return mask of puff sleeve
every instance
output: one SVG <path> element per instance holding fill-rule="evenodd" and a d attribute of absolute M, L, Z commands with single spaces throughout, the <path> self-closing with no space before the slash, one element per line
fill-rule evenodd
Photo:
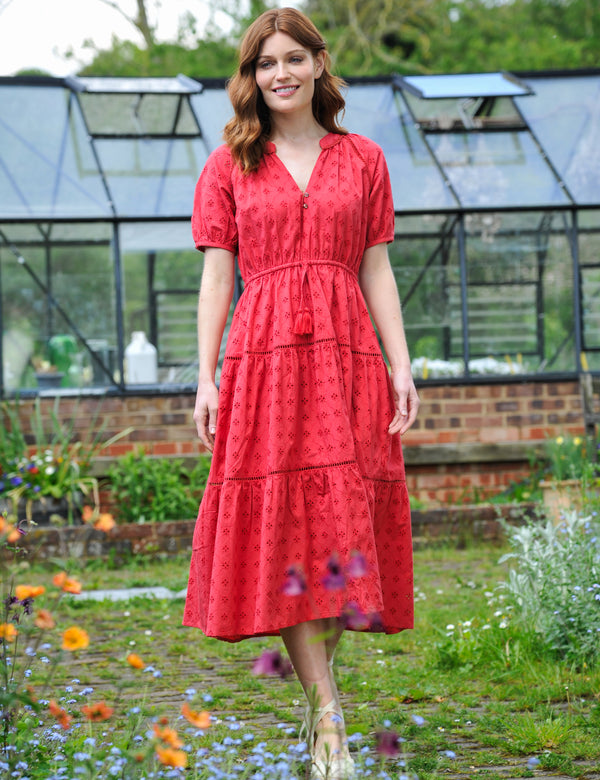
<path fill-rule="evenodd" d="M 192 218 L 192 233 L 195 245 L 202 252 L 208 247 L 218 247 L 237 253 L 238 233 L 235 218 L 236 211 L 232 178 L 234 164 L 228 147 L 224 145 L 214 150 L 209 156 L 196 185 Z"/>
<path fill-rule="evenodd" d="M 390 243 L 394 240 L 395 226 L 395 220 L 391 184 L 386 161 L 382 149 L 376 144 L 370 141 L 367 151 L 367 158 L 371 181 L 368 207 L 367 222 L 366 248 L 382 243 Z"/>

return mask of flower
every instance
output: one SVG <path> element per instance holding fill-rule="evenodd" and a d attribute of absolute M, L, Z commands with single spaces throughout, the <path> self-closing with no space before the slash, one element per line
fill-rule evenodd
<path fill-rule="evenodd" d="M 54 619 L 49 611 L 44 609 L 38 610 L 34 619 L 34 624 L 42 630 L 48 630 L 52 629 L 56 626 Z"/>
<path fill-rule="evenodd" d="M 19 602 L 29 598 L 34 598 L 45 593 L 45 586 L 17 585 L 15 589 L 15 596 Z"/>
<path fill-rule="evenodd" d="M 570 479 L 592 478 L 597 476 L 597 465 L 595 459 L 596 455 L 593 441 L 588 437 L 560 435 L 553 439 L 548 439 L 545 444 L 544 452 L 545 468 L 545 479 L 559 481 Z"/>
<path fill-rule="evenodd" d="M 140 656 L 134 653 L 129 653 L 126 659 L 130 666 L 136 669 L 143 669 L 146 665 Z"/>
<path fill-rule="evenodd" d="M 171 748 L 156 746 L 156 755 L 160 763 L 166 766 L 179 767 L 186 767 L 187 763 L 187 756 L 185 752 L 181 750 L 175 750 Z"/>
<path fill-rule="evenodd" d="M 375 733 L 376 741 L 376 749 L 379 754 L 390 757 L 397 757 L 401 751 L 400 746 L 400 739 L 397 733 L 393 731 L 380 731 Z"/>
<path fill-rule="evenodd" d="M 299 567 L 291 566 L 286 573 L 286 579 L 282 587 L 282 592 L 288 596 L 297 596 L 303 594 L 307 589 L 306 581 L 303 572 Z"/>
<path fill-rule="evenodd" d="M 85 717 L 92 722 L 101 722 L 107 720 L 112 716 L 114 709 L 106 705 L 105 701 L 103 700 L 94 704 L 83 706 L 81 710 Z"/>
<path fill-rule="evenodd" d="M 255 662 L 252 669 L 253 674 L 258 675 L 278 676 L 284 678 L 292 673 L 292 665 L 288 659 L 284 659 L 278 650 L 272 651 L 264 651 Z"/>
<path fill-rule="evenodd" d="M 18 631 L 12 623 L 0 623 L 0 639 L 3 639 L 8 642 L 11 642 L 15 640 L 18 634 Z"/>
<path fill-rule="evenodd" d="M 327 563 L 328 574 L 322 580 L 324 587 L 328 590 L 342 590 L 345 586 L 345 576 L 339 562 L 339 558 L 337 553 L 333 553 Z"/>
<path fill-rule="evenodd" d="M 184 702 L 181 708 L 181 712 L 184 718 L 194 726 L 199 729 L 207 729 L 210 725 L 210 714 L 206 711 L 199 712 L 192 710 L 187 702 Z"/>
<path fill-rule="evenodd" d="M 94 529 L 102 531 L 107 533 L 114 528 L 116 524 L 114 520 L 113 515 L 109 513 L 101 513 L 98 518 L 94 524 Z"/>
<path fill-rule="evenodd" d="M 156 737 L 174 749 L 180 748 L 184 745 L 179 738 L 176 730 L 166 726 L 162 728 L 157 724 L 155 723 L 153 727 L 154 733 Z"/>
<path fill-rule="evenodd" d="M 74 579 L 68 577 L 67 573 L 63 571 L 53 577 L 53 584 L 61 588 L 65 592 L 76 594 L 81 593 L 82 589 L 81 583 Z"/>
<path fill-rule="evenodd" d="M 57 720 L 61 727 L 65 730 L 69 729 L 71 723 L 72 717 L 68 714 L 66 710 L 60 707 L 54 700 L 50 700 L 48 704 L 48 708 L 50 712 Z"/>
<path fill-rule="evenodd" d="M 352 579 L 362 577 L 366 575 L 368 571 L 368 565 L 365 557 L 358 550 L 351 553 L 350 561 L 346 565 L 345 570 L 346 576 Z"/>
<path fill-rule="evenodd" d="M 361 609 L 357 602 L 352 601 L 346 604 L 341 615 L 341 621 L 345 627 L 354 630 L 359 631 L 367 629 L 370 625 L 370 619 Z"/>
<path fill-rule="evenodd" d="M 83 629 L 73 626 L 64 631 L 63 638 L 62 648 L 71 652 L 82 649 L 86 649 L 89 645 L 89 634 Z"/>

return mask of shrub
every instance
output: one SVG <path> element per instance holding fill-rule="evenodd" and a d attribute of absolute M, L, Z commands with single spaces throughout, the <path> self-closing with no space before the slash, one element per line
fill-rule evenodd
<path fill-rule="evenodd" d="M 112 492 L 117 505 L 116 512 L 119 522 L 128 523 L 145 523 L 196 518 L 198 506 L 206 484 L 210 461 L 208 457 L 199 456 L 197 464 L 191 470 L 186 468 L 182 459 L 161 458 L 149 456 L 142 448 L 122 456 L 108 471 Z"/>
<path fill-rule="evenodd" d="M 582 517 L 573 511 L 567 513 L 563 522 L 556 526 L 552 521 L 531 521 L 519 528 L 506 528 L 513 551 L 502 557 L 501 562 L 510 561 L 514 563 L 507 580 L 498 587 L 507 591 L 514 604 L 516 618 L 535 631 L 541 645 L 546 647 L 553 655 L 580 666 L 597 662 L 600 655 L 600 523 L 597 516 Z"/>

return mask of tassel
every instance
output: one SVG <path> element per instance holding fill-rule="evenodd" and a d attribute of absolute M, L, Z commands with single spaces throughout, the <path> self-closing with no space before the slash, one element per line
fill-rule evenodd
<path fill-rule="evenodd" d="M 313 331 L 313 324 L 311 312 L 306 308 L 298 310 L 295 320 L 294 329 L 294 334 L 299 335 L 310 335 Z"/>

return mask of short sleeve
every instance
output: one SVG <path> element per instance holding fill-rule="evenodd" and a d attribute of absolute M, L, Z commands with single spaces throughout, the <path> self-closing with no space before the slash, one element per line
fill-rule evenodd
<path fill-rule="evenodd" d="M 380 243 L 390 243 L 394 240 L 395 226 L 395 218 L 391 185 L 387 164 L 382 150 L 377 144 L 370 142 L 367 152 L 368 167 L 371 175 L 371 184 L 368 207 L 368 215 L 366 243 L 365 249 Z"/>
<path fill-rule="evenodd" d="M 235 203 L 233 191 L 232 176 L 233 163 L 229 150 L 226 146 L 221 146 L 210 154 L 198 180 L 195 191 L 192 219 L 192 233 L 195 245 L 202 252 L 208 247 L 216 247 L 225 249 L 237 253 L 238 237 L 237 226 L 235 220 Z"/>

